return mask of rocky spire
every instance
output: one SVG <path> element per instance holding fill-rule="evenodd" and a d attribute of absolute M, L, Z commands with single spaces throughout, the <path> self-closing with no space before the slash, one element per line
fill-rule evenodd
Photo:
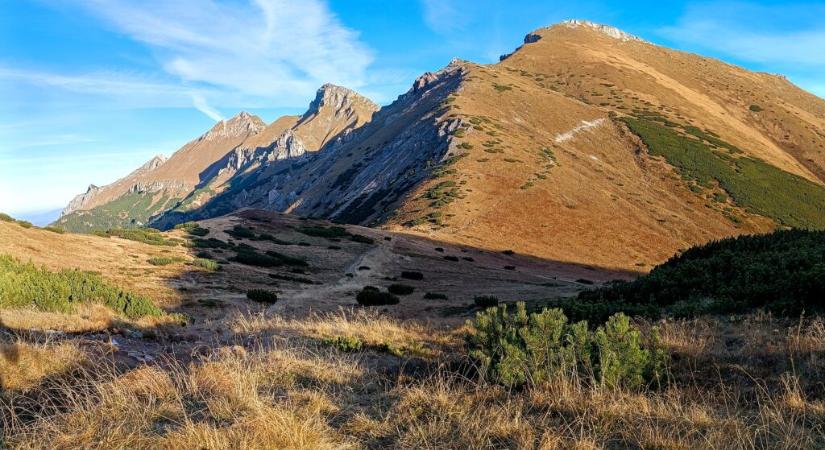
<path fill-rule="evenodd" d="M 324 110 L 331 113 L 335 116 L 347 115 L 357 109 L 363 111 L 377 111 L 380 107 L 365 97 L 350 89 L 332 84 L 328 83 L 320 87 L 317 92 L 315 98 L 310 104 L 308 109 L 301 119 L 301 123 L 313 116 L 321 114 Z"/>
<path fill-rule="evenodd" d="M 203 140 L 213 140 L 223 138 L 244 137 L 256 134 L 265 128 L 266 124 L 258 117 L 247 112 L 243 111 L 228 120 L 222 120 L 200 138 Z"/>

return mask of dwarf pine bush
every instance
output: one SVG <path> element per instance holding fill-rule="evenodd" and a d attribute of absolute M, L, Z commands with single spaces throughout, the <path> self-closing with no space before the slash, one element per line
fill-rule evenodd
<path fill-rule="evenodd" d="M 477 313 L 475 323 L 469 323 L 472 331 L 467 338 L 470 356 L 478 362 L 486 379 L 512 387 L 540 383 L 562 375 L 571 375 L 580 380 L 594 384 L 635 389 L 659 378 L 664 366 L 664 353 L 659 349 L 658 338 L 655 332 L 647 340 L 643 339 L 639 330 L 622 314 L 615 315 L 595 331 L 590 330 L 586 322 L 570 323 L 561 309 L 545 309 L 540 312 L 528 314 L 524 302 L 518 302 L 512 315 L 505 304 Z"/>
<path fill-rule="evenodd" d="M 27 307 L 32 306 L 43 311 L 71 313 L 77 304 L 86 303 L 97 303 L 102 304 L 130 318 L 137 318 L 145 316 L 158 316 L 164 313 L 155 306 L 149 298 L 125 291 L 105 281 L 98 273 L 76 270 L 64 270 L 53 272 L 30 263 L 22 263 L 10 256 L 0 254 L 0 308 Z"/>

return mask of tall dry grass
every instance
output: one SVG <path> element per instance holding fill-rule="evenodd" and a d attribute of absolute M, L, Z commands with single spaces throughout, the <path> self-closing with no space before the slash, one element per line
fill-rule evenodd
<path fill-rule="evenodd" d="M 55 371 L 46 377 L 32 377 L 29 385 L 11 387 L 2 394 L 3 442 L 13 448 L 455 448 L 554 448 L 769 449 L 823 448 L 825 444 L 825 406 L 816 364 L 825 344 L 819 320 L 805 320 L 799 324 L 784 324 L 771 318 L 749 317 L 740 321 L 708 320 L 659 323 L 664 341 L 674 356 L 669 385 L 636 391 L 591 386 L 567 375 L 523 390 L 510 390 L 478 380 L 453 369 L 462 360 L 452 332 L 412 322 L 401 322 L 376 314 L 351 315 L 347 312 L 302 320 L 260 316 L 234 318 L 232 324 L 243 339 L 243 345 L 216 345 L 190 363 L 163 357 L 154 365 L 125 370 L 112 363 L 105 354 L 39 372 Z M 377 347 L 350 354 L 320 345 L 314 338 L 356 335 L 370 343 L 424 340 L 441 346 L 442 352 L 432 356 L 428 370 L 398 376 L 397 358 L 385 358 Z M 57 353 L 72 342 L 45 342 L 37 351 Z M 775 364 L 757 371 L 757 364 Z"/>

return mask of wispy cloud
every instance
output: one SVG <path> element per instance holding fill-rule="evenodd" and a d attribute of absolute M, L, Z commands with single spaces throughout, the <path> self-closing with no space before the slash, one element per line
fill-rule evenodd
<path fill-rule="evenodd" d="M 209 105 L 204 97 L 200 94 L 192 94 L 193 104 L 195 108 L 214 120 L 217 121 L 224 120 L 220 113 Z"/>
<path fill-rule="evenodd" d="M 220 3 L 210 0 L 183 0 L 172 2 L 164 0 L 99 0 L 77 1 L 78 5 L 105 22 L 109 27 L 151 47 L 159 60 L 160 67 L 183 85 L 199 93 L 190 94 L 195 107 L 212 117 L 219 115 L 207 105 L 224 106 L 234 97 L 259 97 L 279 106 L 296 106 L 305 104 L 319 86 L 326 81 L 357 88 L 364 85 L 367 66 L 373 61 L 371 51 L 360 41 L 357 33 L 345 27 L 322 0 L 306 0 L 299 2 L 284 0 L 254 0 L 244 3 L 232 2 Z"/>

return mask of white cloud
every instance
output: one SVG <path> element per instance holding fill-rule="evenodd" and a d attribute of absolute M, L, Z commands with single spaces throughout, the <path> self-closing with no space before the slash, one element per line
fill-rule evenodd
<path fill-rule="evenodd" d="M 327 81 L 357 89 L 364 85 L 366 69 L 372 61 L 372 53 L 359 39 L 357 33 L 345 27 L 321 0 L 306 0 L 299 2 L 284 0 L 253 0 L 245 3 L 231 2 L 221 4 L 211 0 L 183 0 L 172 2 L 164 0 L 90 0 L 77 3 L 91 14 L 98 17 L 115 30 L 151 47 L 156 55 L 163 70 L 177 79 L 183 86 L 197 90 L 201 99 L 193 98 L 196 105 L 237 106 L 235 98 L 258 97 L 278 106 L 304 106 L 320 85 Z"/>
<path fill-rule="evenodd" d="M 192 94 L 193 103 L 194 107 L 209 117 L 216 121 L 224 120 L 220 113 L 209 105 L 201 94 Z"/>

